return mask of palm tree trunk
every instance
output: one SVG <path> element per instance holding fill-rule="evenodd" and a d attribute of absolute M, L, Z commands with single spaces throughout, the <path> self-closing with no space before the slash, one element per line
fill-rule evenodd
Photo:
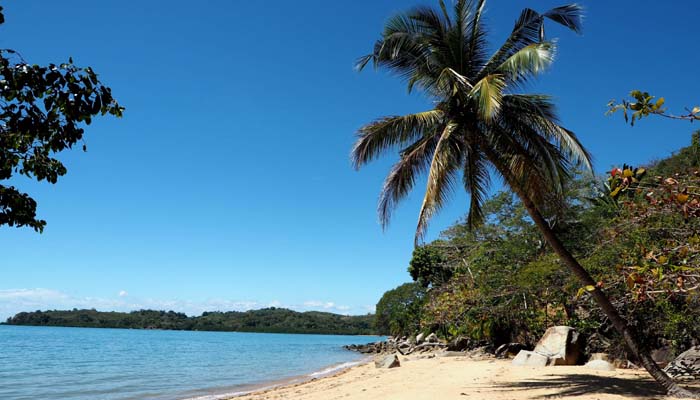
<path fill-rule="evenodd" d="M 648 350 L 642 347 L 630 329 L 627 323 L 621 316 L 603 291 L 597 286 L 595 281 L 566 248 L 551 228 L 536 206 L 525 193 L 515 185 L 510 185 L 520 199 L 533 220 L 544 236 L 547 241 L 563 262 L 579 280 L 583 286 L 591 286 L 595 288 L 591 293 L 594 299 L 604 312 L 618 332 L 622 335 L 627 346 L 631 353 L 638 358 L 643 366 L 658 383 L 663 386 L 669 395 L 681 398 L 700 398 L 700 394 L 693 393 L 677 385 L 656 363 L 652 358 Z"/>

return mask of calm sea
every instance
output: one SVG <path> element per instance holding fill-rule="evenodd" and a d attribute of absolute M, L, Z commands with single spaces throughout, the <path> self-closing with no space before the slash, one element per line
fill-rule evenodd
<path fill-rule="evenodd" d="M 330 371 L 334 367 L 360 361 L 361 355 L 341 349 L 344 344 L 373 342 L 380 338 L 363 336 L 345 336 L 171 331 L 8 326 L 0 325 L 0 400 L 131 399 L 213 399 L 292 378 L 303 378 Z"/>

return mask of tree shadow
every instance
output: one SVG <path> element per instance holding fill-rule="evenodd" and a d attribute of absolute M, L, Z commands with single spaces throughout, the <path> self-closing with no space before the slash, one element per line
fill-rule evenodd
<path fill-rule="evenodd" d="M 567 398 L 573 396 L 579 396 L 591 394 L 611 394 L 623 396 L 642 397 L 653 399 L 661 399 L 665 397 L 665 392 L 655 381 L 635 379 L 627 379 L 586 374 L 556 375 L 552 374 L 542 378 L 516 382 L 496 383 L 497 388 L 504 390 L 557 390 L 557 392 L 543 395 L 536 397 L 541 399 L 556 398 Z"/>

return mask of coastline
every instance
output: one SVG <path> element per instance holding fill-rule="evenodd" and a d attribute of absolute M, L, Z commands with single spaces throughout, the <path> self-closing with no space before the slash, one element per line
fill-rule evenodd
<path fill-rule="evenodd" d="M 238 385 L 231 391 L 225 393 L 201 395 L 183 398 L 182 400 L 224 400 L 239 399 L 251 394 L 265 393 L 283 388 L 294 387 L 321 379 L 336 377 L 352 369 L 372 362 L 374 358 L 370 356 L 365 356 L 358 360 L 332 364 L 321 369 L 310 373 L 274 380 L 255 383 Z"/>
<path fill-rule="evenodd" d="M 611 400 L 628 399 L 651 400 L 665 397 L 663 392 L 644 370 L 632 369 L 618 369 L 614 371 L 598 371 L 581 366 L 521 367 L 512 366 L 510 360 L 483 359 L 472 359 L 466 356 L 448 357 L 418 355 L 413 357 L 400 357 L 402 367 L 390 369 L 378 369 L 368 361 L 325 376 L 263 388 L 222 398 L 221 400 L 270 400 L 293 399 L 301 400 L 356 399 L 424 400 L 433 399 L 473 399 L 520 400 L 542 398 L 572 398 L 584 400 Z M 695 390 L 700 389 L 700 382 L 683 382 Z"/>

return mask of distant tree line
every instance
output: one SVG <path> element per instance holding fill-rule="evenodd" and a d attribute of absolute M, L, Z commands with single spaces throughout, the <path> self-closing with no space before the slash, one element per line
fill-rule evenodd
<path fill-rule="evenodd" d="M 217 331 L 322 334 L 366 335 L 375 333 L 373 315 L 349 316 L 323 312 L 299 312 L 275 307 L 241 312 L 206 312 L 199 316 L 188 316 L 183 313 L 168 311 L 140 310 L 127 313 L 123 312 L 103 312 L 89 309 L 61 311 L 57 310 L 47 311 L 21 312 L 7 319 L 7 325 L 18 325 L 109 328 Z"/>

